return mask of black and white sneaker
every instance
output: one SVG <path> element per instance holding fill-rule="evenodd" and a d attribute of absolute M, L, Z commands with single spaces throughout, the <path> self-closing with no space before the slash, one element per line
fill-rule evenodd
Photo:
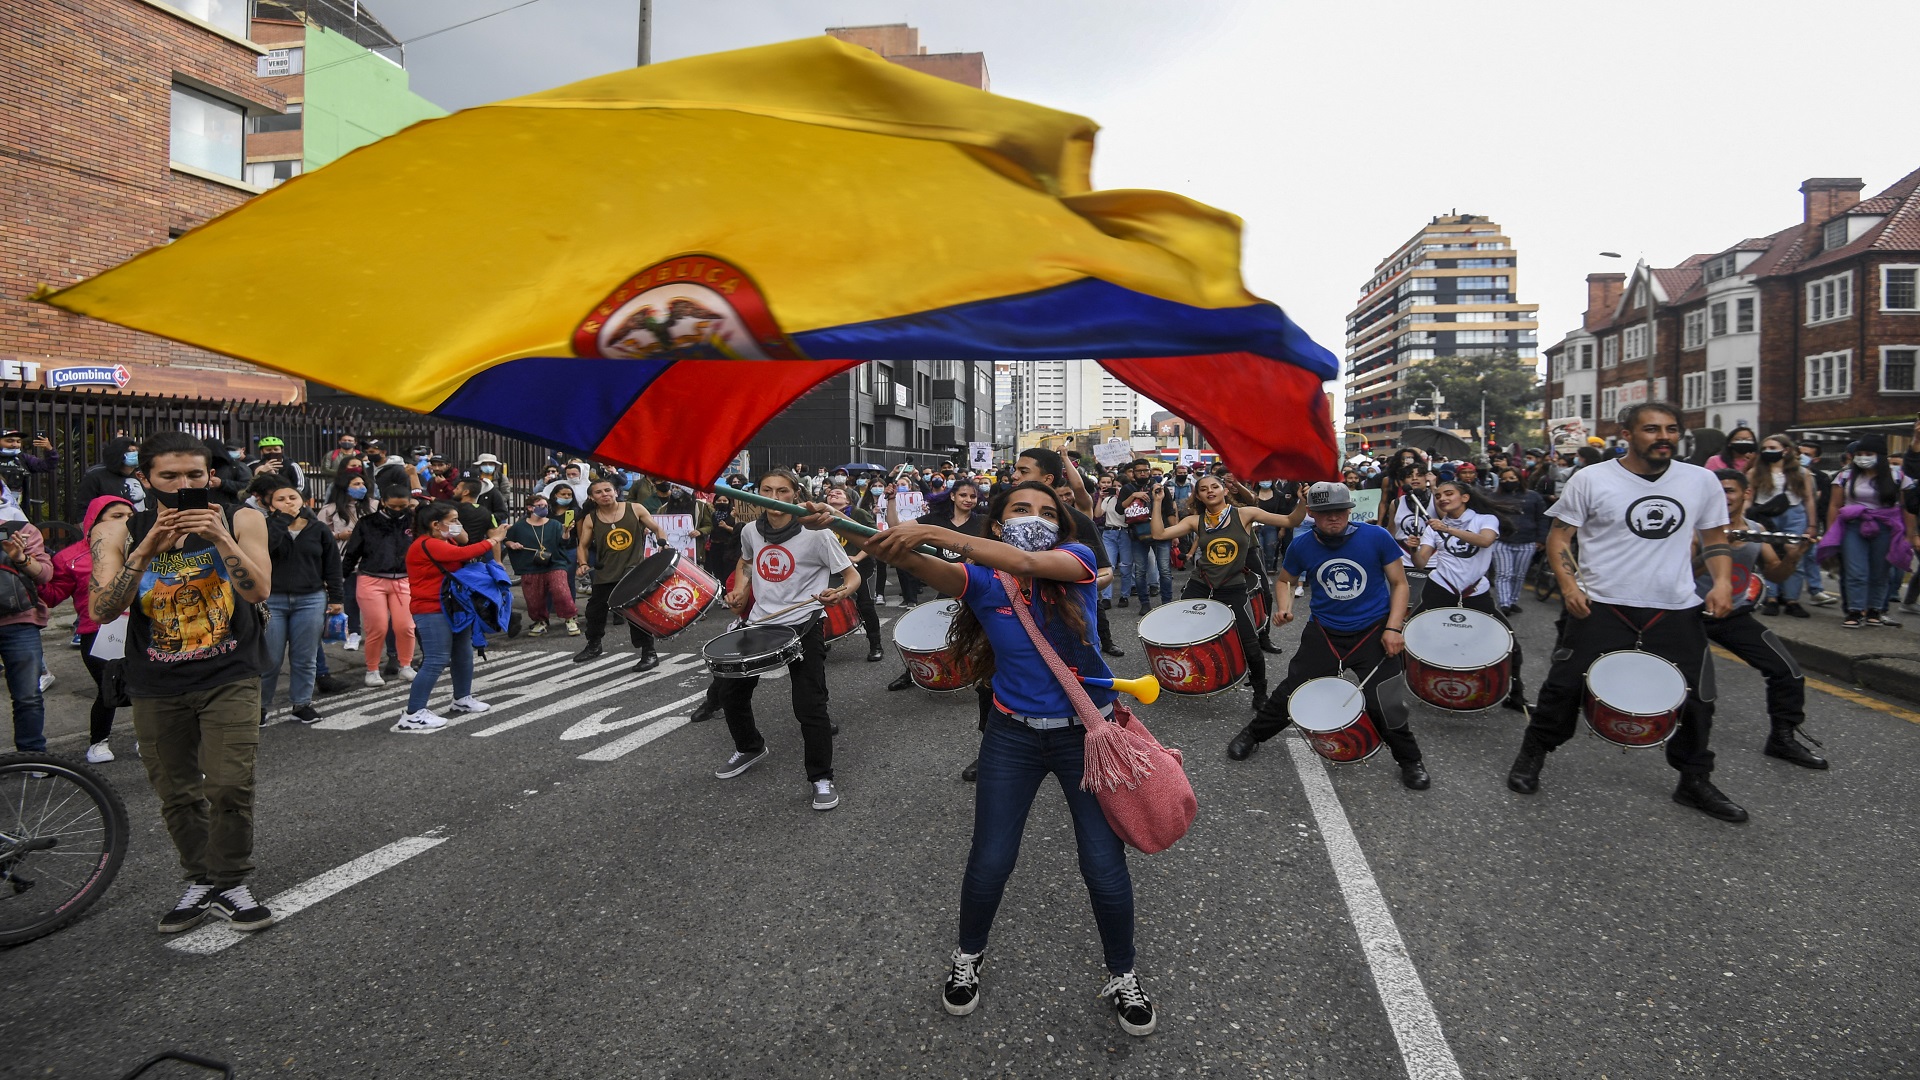
<path fill-rule="evenodd" d="M 158 924 L 158 931 L 164 933 L 175 933 L 192 929 L 202 921 L 208 912 L 213 887 L 209 884 L 190 884 L 174 909 L 162 917 Z"/>
<path fill-rule="evenodd" d="M 766 758 L 771 751 L 765 747 L 754 753 L 734 752 L 723 766 L 715 772 L 716 778 L 726 779 L 738 776 Z"/>
<path fill-rule="evenodd" d="M 1152 1034 L 1157 1025 L 1157 1014 L 1152 1003 L 1140 986 L 1135 972 L 1130 972 L 1111 978 L 1098 996 L 1102 998 L 1112 997 L 1119 1024 L 1129 1035 L 1144 1036 Z"/>
<path fill-rule="evenodd" d="M 949 1014 L 960 1016 L 969 1015 L 977 1007 L 980 988 L 980 970 L 983 964 L 983 953 L 967 954 L 956 947 L 952 954 L 949 971 L 943 986 L 943 1006 Z"/>
<path fill-rule="evenodd" d="M 249 885 L 241 884 L 213 893 L 209 900 L 208 913 L 227 919 L 234 929 L 240 931 L 252 931 L 266 928 L 272 924 L 275 918 L 268 908 L 251 897 Z"/>

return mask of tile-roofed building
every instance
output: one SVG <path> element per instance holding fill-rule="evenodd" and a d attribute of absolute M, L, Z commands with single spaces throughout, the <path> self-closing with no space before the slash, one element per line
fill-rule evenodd
<path fill-rule="evenodd" d="M 1618 409 L 1647 398 L 1663 399 L 1672 388 L 1689 429 L 1712 434 L 1742 423 L 1766 433 L 1786 430 L 1838 442 L 1865 430 L 1886 434 L 1895 452 L 1904 449 L 1920 391 L 1920 169 L 1868 199 L 1859 198 L 1864 184 L 1857 178 L 1814 178 L 1802 183 L 1803 219 L 1767 235 L 1746 238 L 1712 255 L 1692 255 L 1673 268 L 1638 267 L 1622 282 L 1619 275 L 1589 275 L 1589 308 L 1579 328 L 1548 350 L 1548 428 L 1577 423 L 1608 435 Z M 1614 278 L 1610 291 L 1596 288 L 1596 279 Z"/>

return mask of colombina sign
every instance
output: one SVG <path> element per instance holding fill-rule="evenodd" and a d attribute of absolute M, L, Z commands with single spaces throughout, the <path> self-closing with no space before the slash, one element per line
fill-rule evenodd
<path fill-rule="evenodd" d="M 130 372 L 124 364 L 79 366 L 47 369 L 45 375 L 46 386 L 57 389 L 85 386 L 112 386 L 118 388 L 125 387 L 130 380 Z"/>

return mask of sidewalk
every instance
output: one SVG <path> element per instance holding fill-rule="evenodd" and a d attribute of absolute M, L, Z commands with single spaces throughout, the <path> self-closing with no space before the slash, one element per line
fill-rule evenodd
<path fill-rule="evenodd" d="M 1811 618 L 1801 619 L 1783 615 L 1773 617 L 1759 616 L 1761 622 L 1783 640 L 1805 671 L 1831 677 L 1852 686 L 1920 703 L 1920 616 L 1900 612 L 1896 604 L 1889 616 L 1904 625 L 1897 627 L 1864 627 L 1845 630 L 1841 625 L 1843 613 L 1838 605 L 1826 608 L 1806 606 Z"/>

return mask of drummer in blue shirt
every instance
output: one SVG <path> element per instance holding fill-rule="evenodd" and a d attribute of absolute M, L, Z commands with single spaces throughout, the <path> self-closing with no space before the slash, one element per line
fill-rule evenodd
<path fill-rule="evenodd" d="M 978 1004 L 981 965 L 991 925 L 1016 861 L 1028 813 L 1044 779 L 1052 773 L 1065 795 L 1110 978 L 1100 995 L 1112 999 L 1121 1028 L 1133 1035 L 1150 1034 L 1158 1019 L 1134 972 L 1134 904 L 1125 851 L 1092 793 L 1082 790 L 1085 734 L 1066 693 L 1010 605 L 1025 602 L 1049 644 L 1068 668 L 1083 678 L 1112 678 L 1099 649 L 1096 560 L 1057 493 L 1045 483 L 1028 481 L 998 492 L 989 507 L 987 537 L 967 538 L 934 526 L 910 522 L 861 541 L 868 552 L 963 602 L 948 639 L 978 677 L 992 679 L 994 709 L 980 744 L 973 837 L 962 886 L 958 939 L 942 989 L 943 1005 L 951 1015 L 969 1015 Z M 956 548 L 965 562 L 948 562 L 915 551 L 920 544 Z M 1110 715 L 1116 694 L 1109 688 L 1086 686 L 1095 707 Z M 827 528 L 833 519 L 822 506 L 810 506 L 809 527 Z M 995 571 L 1011 574 L 1021 596 L 1012 599 Z"/>
<path fill-rule="evenodd" d="M 1287 586 L 1304 579 L 1312 588 L 1311 615 L 1283 682 L 1266 701 L 1256 718 L 1229 742 L 1228 757 L 1244 761 L 1257 746 L 1293 723 L 1288 699 L 1304 682 L 1350 670 L 1363 678 L 1365 712 L 1401 768 L 1404 785 L 1422 791 L 1431 785 L 1418 745 L 1409 727 L 1402 650 L 1409 591 L 1402 562 L 1403 550 L 1388 531 L 1376 525 L 1350 521 L 1354 501 L 1350 489 L 1341 483 L 1319 482 L 1309 487 L 1304 503 L 1314 526 L 1290 546 L 1282 565 L 1274 620 L 1281 625 L 1293 621 L 1293 590 Z"/>

